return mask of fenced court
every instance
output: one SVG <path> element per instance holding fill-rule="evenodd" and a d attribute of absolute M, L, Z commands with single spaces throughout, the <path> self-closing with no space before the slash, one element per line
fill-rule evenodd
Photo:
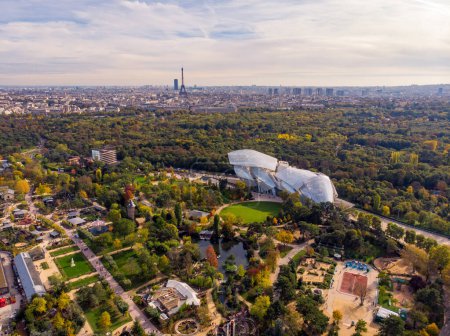
<path fill-rule="evenodd" d="M 348 272 L 344 272 L 340 289 L 341 292 L 350 294 L 354 295 L 358 295 L 358 291 L 364 290 L 365 291 L 367 287 L 368 280 L 367 276 L 362 275 Z"/>

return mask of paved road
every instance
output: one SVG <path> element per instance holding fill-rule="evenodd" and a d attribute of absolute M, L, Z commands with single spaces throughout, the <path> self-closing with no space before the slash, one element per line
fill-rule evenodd
<path fill-rule="evenodd" d="M 407 230 L 412 230 L 419 234 L 420 234 L 427 238 L 431 238 L 435 240 L 440 244 L 445 245 L 450 245 L 450 239 L 446 237 L 439 234 L 426 231 L 419 228 L 409 226 L 402 223 L 398 221 L 381 216 L 358 208 L 355 210 L 376 216 L 380 218 L 383 230 L 386 230 L 388 223 L 394 223 L 399 226 Z M 344 205 L 345 208 L 350 208 L 354 207 L 354 204 L 344 200 L 338 198 L 337 203 Z"/>
<path fill-rule="evenodd" d="M 366 211 L 359 209 L 357 210 L 363 212 L 379 217 L 383 230 L 386 230 L 388 223 L 393 223 L 405 229 L 406 230 L 412 230 L 416 232 L 416 234 L 420 234 L 427 238 L 430 238 L 436 240 L 438 244 L 446 245 L 450 246 L 450 239 L 441 235 L 422 230 L 421 229 L 409 226 L 395 220 L 388 219 Z"/>
<path fill-rule="evenodd" d="M 161 335 L 160 331 L 154 326 L 146 316 L 133 301 L 132 299 L 123 289 L 103 265 L 98 256 L 96 256 L 82 240 L 74 236 L 74 232 L 65 228 L 64 228 L 68 236 L 73 240 L 83 253 L 87 259 L 95 269 L 103 278 L 107 280 L 112 290 L 124 300 L 129 306 L 129 312 L 133 320 L 139 321 L 144 329 L 148 333 L 152 332 L 158 335 Z"/>

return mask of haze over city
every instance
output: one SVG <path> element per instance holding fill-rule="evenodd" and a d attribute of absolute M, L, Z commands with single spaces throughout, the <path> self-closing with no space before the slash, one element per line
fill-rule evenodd
<path fill-rule="evenodd" d="M 179 78 L 179 67 L 184 66 L 187 72 L 187 85 L 332 85 L 347 86 L 437 84 L 450 82 L 450 5 L 446 0 L 396 1 L 383 0 L 368 2 L 349 0 L 296 1 L 292 0 L 268 1 L 167 1 L 101 0 L 97 1 L 41 0 L 3 0 L 1 5 L 0 32 L 0 85 L 171 85 L 173 78 Z"/>

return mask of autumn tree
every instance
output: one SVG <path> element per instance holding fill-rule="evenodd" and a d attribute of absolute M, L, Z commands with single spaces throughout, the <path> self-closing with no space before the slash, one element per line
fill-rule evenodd
<path fill-rule="evenodd" d="M 15 191 L 20 194 L 27 194 L 30 190 L 30 186 L 27 180 L 23 179 L 20 179 L 19 181 L 18 179 L 15 185 Z"/>
<path fill-rule="evenodd" d="M 441 273 L 446 267 L 446 266 L 450 264 L 450 247 L 445 245 L 439 245 L 432 248 L 431 249 L 429 253 L 429 257 L 431 262 L 432 262 L 434 267 Z"/>
<path fill-rule="evenodd" d="M 110 314 L 106 311 L 104 311 L 100 316 L 98 321 L 98 325 L 100 329 L 105 331 L 108 330 L 111 325 L 111 319 Z"/>
<path fill-rule="evenodd" d="M 250 314 L 255 317 L 255 318 L 261 322 L 263 320 L 267 313 L 267 311 L 270 305 L 270 297 L 265 295 L 263 295 L 257 297 L 254 304 L 253 305 L 250 309 Z"/>
<path fill-rule="evenodd" d="M 36 189 L 36 193 L 39 195 L 43 195 L 50 194 L 51 192 L 51 188 L 46 184 L 39 184 L 37 188 Z"/>
<path fill-rule="evenodd" d="M 429 262 L 429 258 L 426 252 L 419 248 L 412 245 L 406 245 L 400 252 L 401 256 L 412 264 L 414 269 L 428 278 L 430 271 Z"/>
<path fill-rule="evenodd" d="M 276 235 L 276 239 L 285 244 L 289 244 L 293 242 L 294 238 L 293 234 L 289 231 L 285 230 L 280 230 Z"/>
<path fill-rule="evenodd" d="M 354 287 L 355 293 L 359 298 L 360 300 L 360 306 L 362 306 L 367 295 L 367 287 L 365 284 L 358 282 L 357 282 Z"/>
<path fill-rule="evenodd" d="M 206 250 L 206 257 L 209 264 L 213 267 L 217 269 L 218 267 L 218 260 L 217 255 L 212 245 L 209 245 Z"/>

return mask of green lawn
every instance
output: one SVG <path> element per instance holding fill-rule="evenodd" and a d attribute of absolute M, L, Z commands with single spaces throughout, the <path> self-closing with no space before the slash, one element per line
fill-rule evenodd
<path fill-rule="evenodd" d="M 62 248 L 56 251 L 50 252 L 50 255 L 53 257 L 59 256 L 70 252 L 77 251 L 80 249 L 76 246 L 69 246 L 71 247 Z"/>
<path fill-rule="evenodd" d="M 111 255 L 119 268 L 126 276 L 129 275 L 126 271 L 124 273 L 123 266 L 124 266 L 128 264 L 130 258 L 135 258 L 137 257 L 135 251 L 131 249 L 129 250 L 124 251 L 117 253 Z"/>
<path fill-rule="evenodd" d="M 71 290 L 83 287 L 96 282 L 100 280 L 100 278 L 98 274 L 78 280 L 68 283 L 68 286 L 70 290 Z"/>
<path fill-rule="evenodd" d="M 385 308 L 395 312 L 397 313 L 399 312 L 399 308 L 395 306 L 395 302 L 393 302 L 393 296 L 392 292 L 389 291 L 382 287 L 380 287 L 379 290 L 378 300 L 378 304 Z"/>
<path fill-rule="evenodd" d="M 243 202 L 245 203 L 235 204 L 227 207 L 223 209 L 220 213 L 221 215 L 230 213 L 236 216 L 241 218 L 244 224 L 256 222 L 264 222 L 268 216 L 277 216 L 281 208 L 281 203 L 269 202 Z"/>
<path fill-rule="evenodd" d="M 55 262 L 63 276 L 67 279 L 77 278 L 77 277 L 93 272 L 93 269 L 89 262 L 84 257 L 81 252 L 72 254 L 59 258 L 55 259 Z M 71 267 L 71 263 L 72 257 L 76 265 L 73 267 Z"/>
<path fill-rule="evenodd" d="M 143 278 L 139 276 L 139 275 L 135 273 L 136 268 L 139 267 L 138 259 L 135 251 L 131 249 L 117 253 L 111 255 L 116 263 L 118 267 L 120 272 L 125 275 L 125 277 L 129 279 L 132 283 L 131 287 L 127 287 L 126 289 L 129 289 L 138 287 L 147 281 L 152 280 L 149 278 Z M 110 271 L 112 271 L 109 267 L 109 265 L 105 263 L 105 265 Z M 137 265 L 134 268 L 133 265 Z"/>
<path fill-rule="evenodd" d="M 98 321 L 100 316 L 106 309 L 107 308 L 101 306 L 96 308 L 85 311 L 85 315 L 88 322 L 93 330 L 94 334 L 102 334 L 100 329 L 98 329 L 97 322 Z M 122 317 L 115 321 L 111 321 L 112 323 L 111 328 L 110 326 L 110 331 L 112 331 L 127 323 L 131 321 L 131 318 L 127 312 L 126 315 Z"/>

